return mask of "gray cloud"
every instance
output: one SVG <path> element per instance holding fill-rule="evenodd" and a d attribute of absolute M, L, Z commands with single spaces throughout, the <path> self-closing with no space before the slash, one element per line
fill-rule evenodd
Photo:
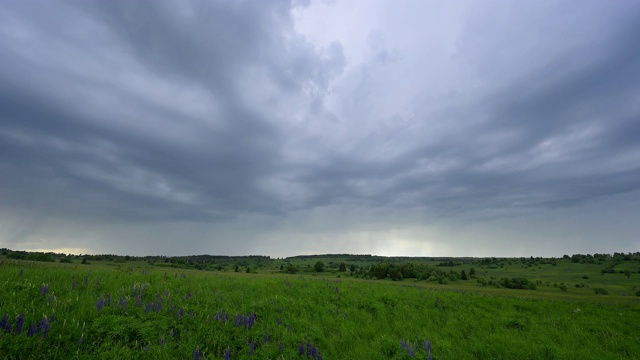
<path fill-rule="evenodd" d="M 292 4 L 288 1 L 155 3 L 66 1 L 62 2 L 7 2 L 0 4 L 0 196 L 5 226 L 0 242 L 9 246 L 60 248 L 59 242 L 44 239 L 48 230 L 60 237 L 75 237 L 76 248 L 110 250 L 138 238 L 137 252 L 159 248 L 168 253 L 176 249 L 170 238 L 185 236 L 193 252 L 251 253 L 253 249 L 281 254 L 323 246 L 327 249 L 377 248 L 392 253 L 395 239 L 401 251 L 455 252 L 449 242 L 467 243 L 469 234 L 445 235 L 462 222 L 490 234 L 492 225 L 516 229 L 519 219 L 536 219 L 537 225 L 551 220 L 540 215 L 566 208 L 579 213 L 595 202 L 637 192 L 640 187 L 640 109 L 637 97 L 640 87 L 639 6 L 633 2 L 583 2 L 580 12 L 570 11 L 573 3 L 495 3 L 493 7 L 471 3 L 443 10 L 421 2 L 391 9 L 384 3 L 373 3 L 368 17 L 352 23 L 344 20 L 343 4 Z M 334 30 L 305 27 L 297 13 L 313 14 L 320 6 L 338 21 Z M 440 15 L 425 19 L 407 15 L 420 12 Z M 451 23 L 437 22 L 443 13 L 449 16 Z M 626 236 L 618 245 L 629 247 L 632 241 Z"/>

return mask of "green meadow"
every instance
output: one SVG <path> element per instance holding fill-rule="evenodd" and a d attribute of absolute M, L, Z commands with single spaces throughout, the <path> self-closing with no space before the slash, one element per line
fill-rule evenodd
<path fill-rule="evenodd" d="M 35 261 L 5 256 L 0 257 L 0 353 L 3 359 L 397 359 L 640 359 L 640 262 L 637 255 L 594 257 L 483 259 L 457 258 L 389 258 L 333 255 L 272 259 L 253 257 L 218 259 L 211 263 L 154 259 L 85 258 L 77 257 L 66 260 L 53 256 L 54 261 Z"/>

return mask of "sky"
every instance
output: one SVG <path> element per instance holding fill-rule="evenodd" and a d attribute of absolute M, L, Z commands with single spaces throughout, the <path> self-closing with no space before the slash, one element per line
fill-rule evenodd
<path fill-rule="evenodd" d="M 47 251 L 82 254 L 177 255 L 201 254 L 290 256 L 305 254 L 347 253 L 392 256 L 561 256 L 566 254 L 640 251 L 640 2 L 634 0 L 600 1 L 425 1 L 421 0 L 267 1 L 62 1 L 8 0 L 0 2 L 0 246 L 16 250 Z"/>

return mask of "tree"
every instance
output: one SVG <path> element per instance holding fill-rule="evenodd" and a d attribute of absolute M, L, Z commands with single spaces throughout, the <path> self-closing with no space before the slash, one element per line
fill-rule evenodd
<path fill-rule="evenodd" d="M 631 271 L 629 269 L 625 269 L 627 270 L 624 270 L 624 273 L 629 279 L 631 275 Z"/>
<path fill-rule="evenodd" d="M 324 263 L 321 261 L 317 261 L 315 265 L 314 266 L 314 270 L 317 272 L 323 272 L 324 268 Z"/>
<path fill-rule="evenodd" d="M 472 266 L 469 271 L 469 276 L 472 277 L 476 275 L 476 272 L 474 268 Z"/>
<path fill-rule="evenodd" d="M 468 278 L 466 273 L 463 269 L 461 272 L 460 279 L 463 280 L 468 280 Z"/>
<path fill-rule="evenodd" d="M 342 272 L 346 272 L 346 264 L 343 262 L 341 262 L 339 266 L 339 271 Z"/>

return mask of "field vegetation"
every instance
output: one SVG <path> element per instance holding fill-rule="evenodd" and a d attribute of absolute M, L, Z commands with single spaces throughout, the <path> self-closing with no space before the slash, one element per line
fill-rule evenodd
<path fill-rule="evenodd" d="M 179 257 L 139 257 L 108 255 L 71 255 L 0 250 L 0 354 L 7 359 L 111 359 L 115 358 L 164 359 L 581 359 L 640 359 L 640 253 L 623 253 L 565 256 L 556 258 L 392 258 L 364 255 L 319 255 L 274 259 L 262 256 L 233 257 L 204 255 Z"/>

